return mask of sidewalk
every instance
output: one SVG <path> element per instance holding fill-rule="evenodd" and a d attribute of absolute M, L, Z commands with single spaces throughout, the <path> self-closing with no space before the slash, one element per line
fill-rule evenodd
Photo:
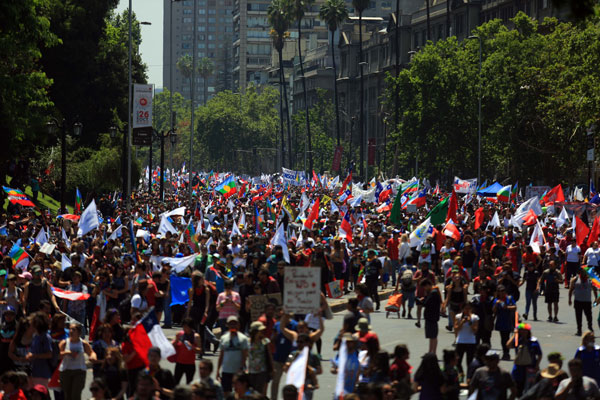
<path fill-rule="evenodd" d="M 337 299 L 327 298 L 328 303 L 333 313 L 344 311 L 346 308 L 348 299 L 351 298 L 356 297 L 356 294 L 353 292 L 351 292 Z M 385 300 L 387 300 L 394 291 L 389 285 L 388 288 L 379 290 L 379 297 L 383 307 L 385 307 Z"/>

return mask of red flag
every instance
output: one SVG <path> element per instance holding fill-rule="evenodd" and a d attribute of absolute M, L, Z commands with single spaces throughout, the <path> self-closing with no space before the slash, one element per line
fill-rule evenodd
<path fill-rule="evenodd" d="M 443 234 L 452 238 L 456 241 L 460 240 L 461 236 L 460 232 L 456 226 L 453 222 L 449 221 L 446 225 L 443 230 Z"/>
<path fill-rule="evenodd" d="M 351 182 L 352 178 L 352 172 L 351 170 L 348 176 L 347 176 L 343 182 L 342 187 L 338 194 L 338 196 L 342 194 L 346 189 L 347 185 Z"/>
<path fill-rule="evenodd" d="M 565 199 L 561 184 L 559 184 L 546 193 L 546 195 L 542 198 L 542 202 L 547 205 L 556 202 L 563 202 L 566 200 Z"/>
<path fill-rule="evenodd" d="M 100 306 L 96 305 L 94 310 L 93 313 L 91 325 L 90 327 L 89 338 L 90 341 L 94 341 L 96 339 L 96 335 L 97 329 L 100 325 L 101 321 L 100 320 Z"/>
<path fill-rule="evenodd" d="M 322 187 L 322 185 L 316 174 L 314 170 L 312 171 L 313 179 L 316 183 L 317 184 L 321 187 Z"/>
<path fill-rule="evenodd" d="M 576 220 L 576 242 L 578 246 L 581 246 L 590 231 L 589 227 L 582 220 L 576 216 L 574 216 Z"/>
<path fill-rule="evenodd" d="M 479 229 L 479 228 L 482 224 L 483 223 L 485 214 L 483 208 L 481 207 L 475 211 L 475 220 L 474 229 Z"/>
<path fill-rule="evenodd" d="M 588 247 L 591 247 L 593 242 L 597 240 L 597 239 L 600 234 L 600 224 L 599 219 L 597 216 L 594 220 L 591 232 L 590 233 L 587 243 Z"/>
<path fill-rule="evenodd" d="M 457 216 L 457 209 L 458 205 L 457 202 L 457 198 L 455 190 L 453 189 L 448 206 L 448 210 L 446 220 L 446 222 L 451 219 L 455 222 L 457 222 L 458 221 Z"/>
<path fill-rule="evenodd" d="M 319 211 L 319 207 L 320 199 L 317 197 L 306 220 L 304 224 L 304 225 L 307 229 L 311 230 L 313 225 L 314 220 L 318 218 Z"/>
<path fill-rule="evenodd" d="M 135 351 L 139 357 L 143 359 L 146 365 L 149 364 L 147 356 L 149 350 L 153 345 L 143 324 L 139 322 L 134 328 L 129 331 L 129 337 Z"/>
<path fill-rule="evenodd" d="M 524 225 L 530 226 L 535 224 L 537 221 L 537 217 L 533 210 L 534 209 L 529 209 L 528 213 L 522 218 L 524 222 Z"/>

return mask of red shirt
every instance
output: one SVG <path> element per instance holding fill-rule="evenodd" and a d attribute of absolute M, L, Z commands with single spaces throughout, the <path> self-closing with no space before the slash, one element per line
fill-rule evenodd
<path fill-rule="evenodd" d="M 24 393 L 23 390 L 19 389 L 18 390 L 10 394 L 6 394 L 0 395 L 0 400 L 27 400 L 27 398 Z"/>
<path fill-rule="evenodd" d="M 399 246 L 399 241 L 398 239 L 390 238 L 387 242 L 387 247 L 388 255 L 391 260 L 398 260 Z"/>
<path fill-rule="evenodd" d="M 123 355 L 127 355 L 135 352 L 135 356 L 126 364 L 126 368 L 130 370 L 133 369 L 146 367 L 146 362 L 139 355 L 135 350 L 131 341 L 126 341 L 122 343 L 121 349 Z"/>
<path fill-rule="evenodd" d="M 146 293 L 146 300 L 148 304 L 149 307 L 155 306 L 156 300 L 155 301 L 155 296 L 158 292 L 158 290 L 156 284 L 153 280 L 149 280 L 147 281 L 148 285 L 148 289 Z"/>
<path fill-rule="evenodd" d="M 399 360 L 397 359 L 391 364 L 389 373 L 392 381 L 400 381 L 404 379 L 411 374 L 412 367 L 404 360 Z"/>

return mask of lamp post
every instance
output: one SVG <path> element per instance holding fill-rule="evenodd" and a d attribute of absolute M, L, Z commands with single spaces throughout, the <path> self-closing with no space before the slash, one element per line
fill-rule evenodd
<path fill-rule="evenodd" d="M 170 131 L 174 133 L 175 117 L 173 110 L 173 71 L 174 67 L 173 62 L 173 3 L 181 1 L 182 0 L 171 0 L 170 3 L 169 30 L 169 85 L 169 95 L 170 125 Z M 172 140 L 172 145 L 170 151 L 170 162 L 172 170 L 174 168 L 173 161 L 173 151 L 174 143 Z"/>
<path fill-rule="evenodd" d="M 197 16 L 198 12 L 197 7 L 197 0 L 193 0 L 193 30 L 192 28 L 193 40 L 192 69 L 191 74 L 191 98 L 190 135 L 189 164 L 188 185 L 189 207 L 192 208 L 192 175 L 193 163 L 192 165 L 193 157 L 193 140 L 194 128 L 195 94 L 196 86 L 195 82 L 196 76 L 196 64 L 198 48 L 197 47 Z"/>
<path fill-rule="evenodd" d="M 61 133 L 61 184 L 60 201 L 61 213 L 66 213 L 65 195 L 66 189 L 66 138 L 68 125 L 64 118 L 60 123 L 56 118 L 52 118 L 46 124 L 49 134 L 54 134 L 59 129 Z M 82 131 L 83 125 L 79 122 L 75 122 L 73 125 L 73 134 L 76 136 L 80 136 Z"/>
<path fill-rule="evenodd" d="M 125 175 L 127 167 L 126 166 L 126 162 L 127 158 L 126 158 L 125 154 L 127 150 L 127 129 L 123 130 L 119 130 L 116 126 L 111 126 L 109 129 L 110 136 L 114 139 L 118 133 L 122 133 L 123 135 L 122 143 L 121 148 L 122 153 L 121 156 L 121 166 L 122 174 L 121 172 L 122 184 L 122 192 L 124 196 L 126 195 L 127 185 L 127 179 Z M 122 200 L 125 201 L 125 199 Z"/>
<path fill-rule="evenodd" d="M 481 136 L 482 114 L 482 84 L 481 80 L 482 62 L 482 41 L 481 36 L 473 35 L 466 38 L 472 40 L 477 39 L 479 42 L 479 87 L 478 110 L 478 165 L 477 184 L 479 185 L 481 181 Z"/>

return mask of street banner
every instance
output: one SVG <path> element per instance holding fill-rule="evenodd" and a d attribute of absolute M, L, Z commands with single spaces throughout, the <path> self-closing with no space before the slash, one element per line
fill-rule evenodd
<path fill-rule="evenodd" d="M 285 267 L 284 278 L 284 305 L 286 312 L 290 313 L 303 314 L 313 313 L 319 310 L 320 304 L 321 273 L 319 268 L 295 267 Z"/>
<path fill-rule="evenodd" d="M 332 164 L 332 171 L 339 171 L 340 169 L 341 160 L 343 151 L 343 147 L 340 145 L 341 146 L 336 146 Z"/>
<path fill-rule="evenodd" d="M 464 180 L 457 177 L 455 177 L 454 180 L 454 189 L 456 193 L 460 193 L 464 194 L 469 193 L 475 193 L 477 188 L 477 178 Z"/>
<path fill-rule="evenodd" d="M 135 128 L 152 127 L 152 108 L 153 84 L 134 84 L 133 101 L 133 123 L 132 127 Z"/>
<path fill-rule="evenodd" d="M 282 177 L 284 182 L 295 186 L 299 186 L 303 185 L 306 179 L 304 171 L 296 171 L 285 168 L 282 167 Z"/>

